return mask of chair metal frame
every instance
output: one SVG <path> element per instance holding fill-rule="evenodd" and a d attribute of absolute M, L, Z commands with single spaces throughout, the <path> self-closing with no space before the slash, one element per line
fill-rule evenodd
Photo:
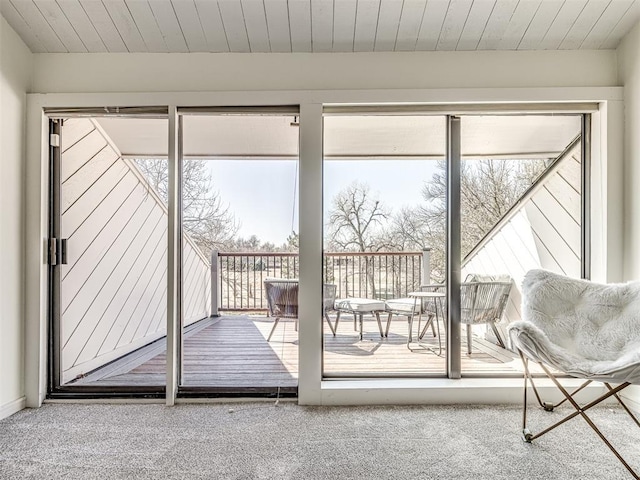
<path fill-rule="evenodd" d="M 562 385 L 555 374 L 540 360 L 529 357 L 520 349 L 516 347 L 524 366 L 524 391 L 522 425 L 522 437 L 525 442 L 530 443 L 559 426 L 579 415 L 582 417 L 636 480 L 640 479 L 639 475 L 627 462 L 610 442 L 587 414 L 586 411 L 612 397 L 618 402 L 629 415 L 638 427 L 640 427 L 640 421 L 622 400 L 618 394 L 622 390 L 632 384 L 627 381 L 614 386 L 607 382 L 603 382 L 608 391 L 589 403 L 581 405 L 575 400 L 575 395 L 591 384 L 593 380 L 587 380 L 570 393 Z M 527 394 L 529 381 L 538 403 L 545 411 L 550 412 L 567 401 L 574 407 L 575 411 L 537 433 L 532 433 L 527 426 Z M 557 403 L 544 402 L 535 384 L 534 379 L 529 369 L 529 360 L 539 365 L 547 376 L 565 397 Z"/>

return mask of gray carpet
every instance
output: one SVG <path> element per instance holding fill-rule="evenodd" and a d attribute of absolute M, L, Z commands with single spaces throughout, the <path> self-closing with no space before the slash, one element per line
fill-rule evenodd
<path fill-rule="evenodd" d="M 523 443 L 519 437 L 520 411 L 517 407 L 464 406 L 372 407 L 301 407 L 293 403 L 243 403 L 239 404 L 181 405 L 169 408 L 159 405 L 89 405 L 49 404 L 38 410 L 25 410 L 0 422 L 0 479 L 304 479 L 628 479 L 632 477 L 581 419 L 575 419 L 532 444 Z M 593 414 L 633 466 L 640 469 L 640 431 L 621 409 L 605 407 L 593 410 Z M 531 426 L 537 425 L 571 411 L 563 407 L 557 412 L 531 411 Z"/>

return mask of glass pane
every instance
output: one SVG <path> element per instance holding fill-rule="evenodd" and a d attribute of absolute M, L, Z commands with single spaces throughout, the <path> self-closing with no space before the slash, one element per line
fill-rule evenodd
<path fill-rule="evenodd" d="M 462 253 L 462 371 L 468 373 L 499 374 L 521 372 L 521 363 L 508 348 L 505 328 L 511 321 L 520 320 L 520 286 L 525 273 L 532 268 L 543 268 L 579 278 L 581 274 L 581 217 L 581 117 L 577 115 L 555 116 L 530 115 L 526 116 L 488 116 L 466 117 L 462 119 L 461 221 Z"/>
<path fill-rule="evenodd" d="M 349 116 L 324 116 L 324 270 L 325 284 L 324 375 L 338 377 L 361 376 L 443 376 L 446 370 L 444 303 L 442 287 L 445 275 L 446 223 L 446 125 L 444 116 L 378 116 L 353 115 Z M 335 289 L 334 302 L 328 293 Z"/>
<path fill-rule="evenodd" d="M 182 385 L 186 387 L 204 387 L 235 391 L 257 390 L 268 393 L 297 388 L 298 368 L 297 298 L 298 288 L 298 228 L 297 224 L 298 128 L 297 117 L 280 115 L 216 115 L 182 116 L 183 128 L 182 196 L 183 256 L 182 280 L 183 348 Z"/>
<path fill-rule="evenodd" d="M 121 386 L 157 386 L 165 384 L 167 231 L 166 160 L 137 161 L 134 157 L 150 155 L 167 158 L 167 120 L 131 118 L 77 118 L 64 121 L 61 138 L 61 237 L 67 239 L 67 265 L 62 265 L 60 337 L 62 373 L 61 385 Z"/>

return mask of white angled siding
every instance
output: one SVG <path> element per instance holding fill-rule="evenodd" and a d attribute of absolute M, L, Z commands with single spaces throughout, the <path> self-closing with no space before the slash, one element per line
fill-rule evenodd
<path fill-rule="evenodd" d="M 167 208 L 146 182 L 134 163 L 123 158 L 102 130 L 91 119 L 72 119 L 65 121 L 62 132 L 61 182 L 62 238 L 68 238 L 68 264 L 62 266 L 61 319 L 61 337 L 63 384 L 165 335 L 166 324 Z M 184 312 L 185 326 L 209 315 L 210 303 L 210 266 L 207 260 L 189 238 L 184 238 Z"/>
<path fill-rule="evenodd" d="M 520 320 L 521 284 L 525 274 L 529 269 L 542 268 L 570 276 L 579 278 L 581 274 L 581 176 L 580 149 L 579 144 L 567 156 L 552 167 L 553 171 L 536 186 L 533 194 L 494 228 L 481 247 L 472 252 L 464 261 L 462 271 L 462 278 L 471 273 L 496 275 L 497 274 L 508 274 L 514 279 L 514 283 L 505 315 L 502 324 L 507 325 L 510 321 Z"/>

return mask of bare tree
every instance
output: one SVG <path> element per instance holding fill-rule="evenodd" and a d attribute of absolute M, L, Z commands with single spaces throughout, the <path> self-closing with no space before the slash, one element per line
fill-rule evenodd
<path fill-rule="evenodd" d="M 299 249 L 299 233 L 292 231 L 290 235 L 289 235 L 286 240 L 286 244 L 282 247 L 286 249 L 286 251 L 297 252 Z"/>
<path fill-rule="evenodd" d="M 482 159 L 462 162 L 461 169 L 461 251 L 463 259 L 471 251 L 515 203 L 546 167 L 546 161 L 541 159 L 523 160 Z M 425 184 L 422 193 L 424 204 L 414 208 L 405 208 L 393 217 L 393 229 L 395 242 L 403 241 L 402 249 L 431 247 L 432 277 L 440 281 L 444 280 L 446 274 L 445 268 L 447 200 L 446 163 L 438 162 L 438 172 L 433 175 L 431 181 Z"/>
<path fill-rule="evenodd" d="M 332 208 L 329 214 L 329 230 L 328 228 L 330 247 L 338 251 L 352 251 L 363 252 L 380 250 L 385 244 L 381 241 L 383 228 L 390 215 L 383 206 L 371 193 L 368 185 L 355 182 L 336 195 L 332 201 Z"/>
<path fill-rule="evenodd" d="M 374 252 L 392 246 L 391 238 L 385 233 L 385 226 L 390 215 L 380 202 L 371 193 L 368 185 L 355 182 L 335 196 L 332 202 L 332 208 L 329 214 L 329 226 L 328 231 L 330 248 L 337 251 Z M 364 256 L 364 272 L 367 277 L 373 299 L 377 297 L 373 257 Z"/>
<path fill-rule="evenodd" d="M 228 205 L 224 204 L 218 191 L 214 190 L 211 175 L 207 170 L 205 162 L 201 160 L 183 160 L 182 182 L 183 223 L 184 231 L 194 240 L 205 256 L 209 256 L 213 249 L 228 248 L 232 243 L 234 237 L 238 231 L 239 225 L 230 211 Z M 166 159 L 137 159 L 136 164 L 144 175 L 150 185 L 159 195 L 163 201 L 167 202 L 168 194 L 168 164 Z"/>

